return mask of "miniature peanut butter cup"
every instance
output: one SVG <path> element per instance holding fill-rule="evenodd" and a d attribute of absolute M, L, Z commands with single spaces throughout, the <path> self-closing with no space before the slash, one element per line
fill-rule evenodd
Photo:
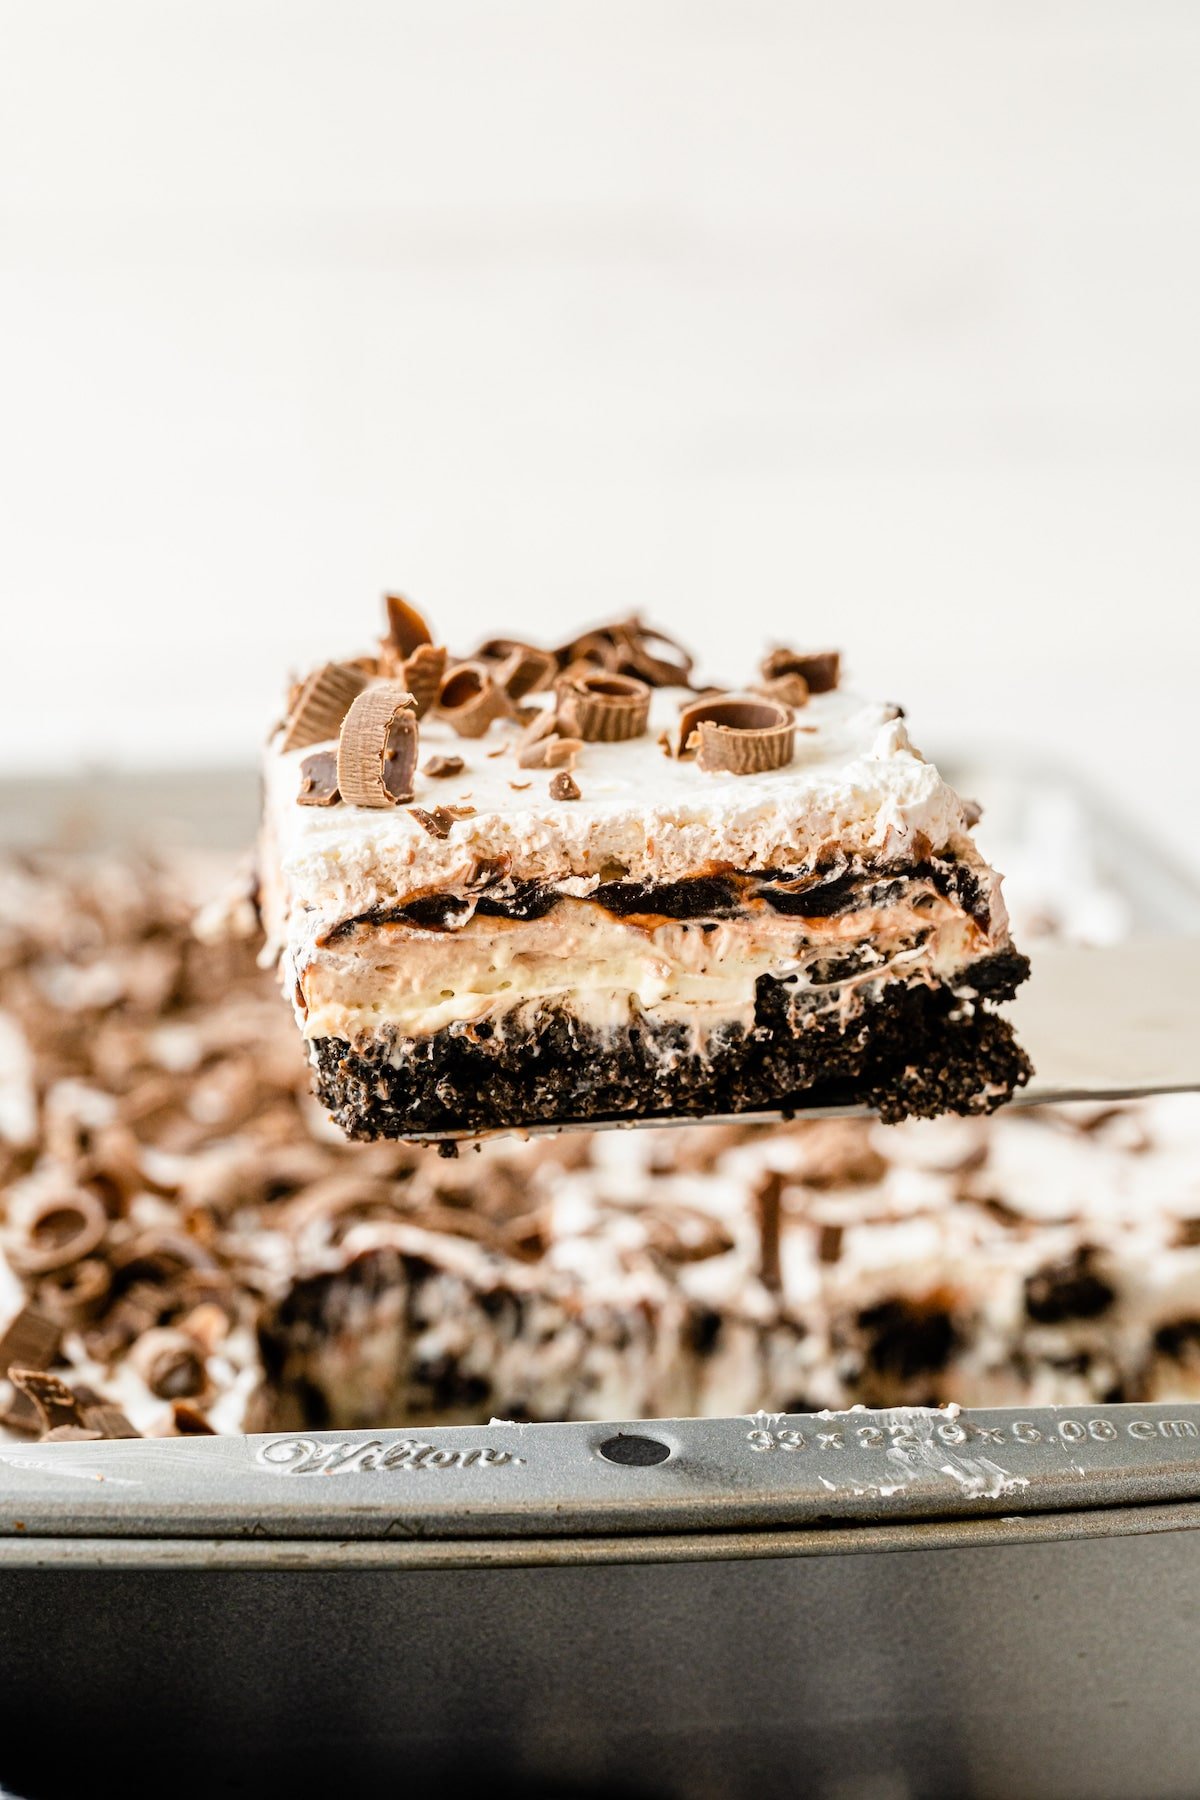
<path fill-rule="evenodd" d="M 374 808 L 390 807 L 413 797 L 418 748 L 418 730 L 412 695 L 398 682 L 379 682 L 366 689 L 355 701 L 343 723 L 337 757 L 338 788 L 346 804 Z"/>
<path fill-rule="evenodd" d="M 482 737 L 497 717 L 513 717 L 513 703 L 487 665 L 481 662 L 465 662 L 451 669 L 443 681 L 438 702 L 438 710 L 460 736 L 467 738 Z"/>
<path fill-rule="evenodd" d="M 402 596 L 388 593 L 385 598 L 388 622 L 387 640 L 402 659 L 408 658 L 419 646 L 432 644 L 433 639 L 431 630 L 423 615 Z"/>
<path fill-rule="evenodd" d="M 338 759 L 336 751 L 319 751 L 305 758 L 301 765 L 301 779 L 297 799 L 298 805 L 329 806 L 337 804 L 341 798 L 338 786 Z"/>
<path fill-rule="evenodd" d="M 307 678 L 299 687 L 285 723 L 281 749 L 289 751 L 336 739 L 343 721 L 353 702 L 367 685 L 368 677 L 360 667 L 346 663 L 328 663 Z"/>
<path fill-rule="evenodd" d="M 674 754 L 683 758 L 697 752 L 698 767 L 705 772 L 725 772 L 737 775 L 759 773 L 787 766 L 794 753 L 795 726 L 790 708 L 778 701 L 750 696 L 728 695 L 698 702 L 684 709 L 676 729 Z"/>
<path fill-rule="evenodd" d="M 558 717 L 561 728 L 586 742 L 616 742 L 634 739 L 644 733 L 648 721 L 651 693 L 646 683 L 633 677 L 618 674 L 597 673 L 579 675 L 561 680 L 558 685 Z"/>
<path fill-rule="evenodd" d="M 771 682 L 787 676 L 798 675 L 805 681 L 809 693 L 816 694 L 836 690 L 840 677 L 840 653 L 836 651 L 806 653 L 780 647 L 767 654 L 760 666 L 763 681 Z"/>

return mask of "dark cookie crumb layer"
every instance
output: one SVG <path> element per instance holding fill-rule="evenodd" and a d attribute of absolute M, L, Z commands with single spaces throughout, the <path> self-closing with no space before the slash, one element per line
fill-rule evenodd
<path fill-rule="evenodd" d="M 344 1132 L 358 1139 L 397 1138 L 442 1131 L 479 1132 L 529 1124 L 720 1114 L 863 1103 L 891 1123 L 910 1116 L 991 1112 L 1029 1079 L 1031 1068 L 1008 1023 L 981 1003 L 1009 998 L 1028 973 L 1028 960 L 1015 951 L 1003 951 L 982 960 L 969 971 L 970 992 L 895 983 L 844 1023 L 835 1014 L 794 1030 L 789 987 L 766 976 L 758 984 L 755 1028 L 714 1037 L 704 1058 L 693 1053 L 686 1027 L 644 1020 L 617 1033 L 597 1032 L 562 1011 L 546 1009 L 511 1038 L 482 1026 L 452 1028 L 420 1040 L 378 1039 L 364 1046 L 329 1037 L 313 1043 L 319 1096 Z"/>

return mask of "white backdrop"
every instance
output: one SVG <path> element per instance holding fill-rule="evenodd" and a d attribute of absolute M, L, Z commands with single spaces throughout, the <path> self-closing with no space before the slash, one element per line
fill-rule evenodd
<path fill-rule="evenodd" d="M 552 634 L 574 619 L 636 605 L 716 651 L 771 634 L 842 643 L 859 684 L 908 703 L 918 739 L 1072 758 L 1199 863 L 1196 745 L 1200 568 L 1200 13 L 1192 3 L 717 0 L 45 0 L 0 0 L 0 584 L 5 617 L 0 752 L 4 768 L 104 759 L 172 762 L 250 757 L 287 667 L 368 638 L 383 586 L 401 585 L 459 641 L 504 624 Z"/>

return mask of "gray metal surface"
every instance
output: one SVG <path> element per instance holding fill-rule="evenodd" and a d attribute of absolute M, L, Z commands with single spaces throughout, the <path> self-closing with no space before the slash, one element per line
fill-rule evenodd
<path fill-rule="evenodd" d="M 902 1800 L 911 1795 L 1144 1800 L 1196 1794 L 1200 1767 L 1200 1715 L 1193 1684 L 1200 1639 L 1200 1533 L 1184 1532 L 866 1555 L 526 1569 L 110 1572 L 0 1569 L 0 1779 L 25 1796 L 133 1795 L 502 1794 L 729 1800 Z"/>
<path fill-rule="evenodd" d="M 224 1438 L 57 1443 L 0 1448 L 0 1562 L 8 1539 L 105 1538 L 494 1540 L 515 1537 L 531 1540 L 845 1526 L 1200 1501 L 1200 1405 L 963 1411 L 918 1409 L 605 1424 L 523 1425 Z"/>

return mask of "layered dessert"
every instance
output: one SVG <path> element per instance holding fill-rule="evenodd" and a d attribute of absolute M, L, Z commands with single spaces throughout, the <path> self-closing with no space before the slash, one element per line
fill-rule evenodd
<path fill-rule="evenodd" d="M 193 921 L 196 894 L 220 885 L 222 871 L 185 859 L 61 856 L 0 860 L 0 1434 L 62 1437 L 472 1422 L 612 1418 L 956 1401 L 967 1406 L 1200 1397 L 1200 1102 L 1184 1095 L 1124 1107 L 1031 1109 L 885 1126 L 844 1119 L 494 1140 L 451 1163 L 407 1142 L 348 1143 L 311 1093 L 307 1061 L 260 953 L 254 909 L 247 897 L 218 936 Z M 1032 932 L 1054 899 L 1030 883 Z M 1036 843 L 1004 854 L 1040 867 Z M 1082 855 L 1072 868 L 1073 893 L 1089 875 Z"/>
<path fill-rule="evenodd" d="M 1010 997 L 1028 968 L 1012 944 L 998 879 L 972 843 L 967 807 L 912 745 L 900 710 L 844 691 L 837 654 L 776 650 L 737 687 L 696 688 L 688 653 L 635 620 L 591 631 L 551 650 L 494 638 L 465 660 L 449 657 L 411 606 L 391 600 L 388 633 L 374 654 L 322 667 L 296 686 L 268 749 L 260 885 L 267 931 L 326 1105 L 346 1133 L 361 1140 L 475 1133 L 518 1126 L 866 1104 L 883 1118 L 990 1111 L 1029 1076 L 1027 1062 L 994 1004 Z"/>

